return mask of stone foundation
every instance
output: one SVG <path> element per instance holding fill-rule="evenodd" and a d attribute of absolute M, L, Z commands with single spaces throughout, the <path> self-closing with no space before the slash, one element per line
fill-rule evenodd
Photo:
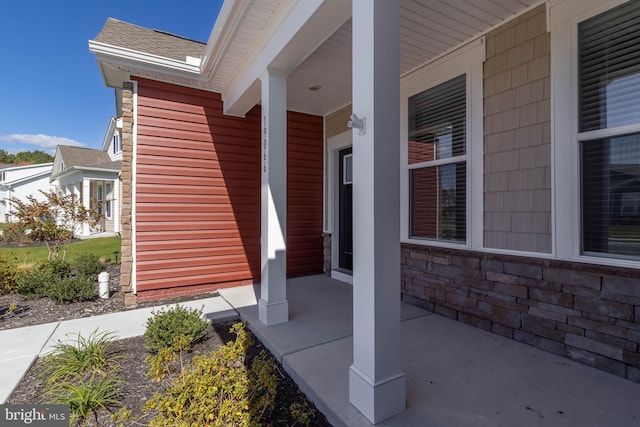
<path fill-rule="evenodd" d="M 132 252 L 132 172 L 133 150 L 133 83 L 129 82 L 125 82 L 123 86 L 122 95 L 122 117 L 123 121 L 122 136 L 122 170 L 121 174 L 122 184 L 121 223 L 121 265 L 120 286 L 124 296 L 124 302 L 127 307 L 134 307 L 136 304 L 136 297 L 133 291 L 131 280 L 133 263 Z"/>
<path fill-rule="evenodd" d="M 564 261 L 485 253 L 402 244 L 402 298 L 406 302 L 457 320 L 577 361 L 640 383 L 640 279 L 637 270 Z"/>
<path fill-rule="evenodd" d="M 326 275 L 331 275 L 331 267 L 332 269 L 331 260 L 331 254 L 332 238 L 331 233 L 323 233 L 323 255 L 324 259 L 323 264 L 323 270 Z"/>

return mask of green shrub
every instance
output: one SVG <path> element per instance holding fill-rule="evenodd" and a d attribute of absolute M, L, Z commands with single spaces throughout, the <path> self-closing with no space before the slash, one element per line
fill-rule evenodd
<path fill-rule="evenodd" d="M 56 259 L 52 260 L 49 260 L 43 263 L 40 268 L 48 271 L 57 279 L 61 280 L 70 276 L 71 274 L 71 266 L 68 262 L 61 259 Z"/>
<path fill-rule="evenodd" d="M 75 260 L 75 267 L 76 275 L 79 276 L 90 277 L 96 280 L 100 272 L 104 271 L 105 265 L 101 262 L 99 257 L 93 253 L 84 253 L 77 256 Z"/>
<path fill-rule="evenodd" d="M 48 269 L 34 268 L 32 269 L 21 273 L 17 276 L 15 290 L 26 298 L 42 298 L 49 295 L 49 288 L 54 286 L 59 279 Z"/>
<path fill-rule="evenodd" d="M 291 416 L 295 421 L 292 427 L 299 425 L 305 426 L 309 426 L 312 420 L 315 415 L 315 410 L 311 407 L 309 405 L 307 401 L 302 402 L 304 403 L 295 402 L 290 405 L 290 410 Z"/>
<path fill-rule="evenodd" d="M 6 243 L 25 243 L 32 240 L 26 235 L 26 228 L 23 223 L 19 222 L 15 223 L 6 223 L 2 225 L 2 240 Z"/>
<path fill-rule="evenodd" d="M 22 273 L 17 278 L 15 287 L 17 292 L 27 298 L 39 298 L 48 297 L 58 303 L 69 303 L 88 300 L 95 297 L 96 287 L 94 278 L 81 276 L 75 277 L 70 276 L 71 268 L 68 262 L 58 260 L 47 262 L 38 267 Z"/>
<path fill-rule="evenodd" d="M 275 361 L 264 353 L 255 359 L 250 369 L 245 366 L 246 351 L 253 341 L 241 322 L 233 326 L 232 331 L 237 334 L 236 340 L 228 343 L 209 355 L 203 355 L 194 357 L 190 366 L 186 367 L 164 394 L 157 393 L 145 404 L 145 411 L 157 413 L 150 422 L 149 426 L 190 425 L 232 426 L 258 426 L 265 412 L 273 408 L 277 383 Z"/>
<path fill-rule="evenodd" d="M 166 310 L 154 311 L 152 316 L 147 320 L 146 329 L 144 334 L 145 346 L 148 349 L 156 352 L 163 348 L 169 348 L 173 346 L 179 336 L 183 336 L 188 338 L 187 349 L 193 343 L 198 341 L 205 337 L 208 321 L 202 319 L 202 309 L 191 309 L 178 305 L 174 307 Z"/>
<path fill-rule="evenodd" d="M 13 254 L 7 255 L 0 253 L 0 294 L 10 293 L 15 291 L 16 283 L 20 274 L 18 267 L 17 259 Z"/>
<path fill-rule="evenodd" d="M 174 344 L 170 347 L 161 348 L 154 354 L 146 357 L 146 361 L 149 367 L 147 377 L 151 378 L 152 382 L 159 382 L 161 381 L 174 371 L 174 367 L 179 363 L 180 367 L 184 368 L 183 359 L 183 353 L 189 350 L 191 341 L 190 337 L 182 335 L 174 338 Z"/>
<path fill-rule="evenodd" d="M 76 277 L 67 277 L 56 283 L 47 285 L 47 292 L 46 296 L 58 303 L 67 304 L 75 302 L 90 300 L 96 296 L 96 286 L 95 279 L 89 277 L 80 276 Z"/>

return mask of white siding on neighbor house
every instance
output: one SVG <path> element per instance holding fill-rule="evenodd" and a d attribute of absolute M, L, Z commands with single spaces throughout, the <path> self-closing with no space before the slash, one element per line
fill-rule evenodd
<path fill-rule="evenodd" d="M 4 184 L 9 184 L 12 182 L 25 178 L 40 174 L 46 172 L 51 172 L 52 163 L 45 163 L 43 164 L 32 165 L 22 166 L 18 166 L 6 168 L 1 170 L 5 175 Z"/>
<path fill-rule="evenodd" d="M 122 160 L 122 143 L 120 131 L 117 128 L 114 133 L 111 137 L 110 142 L 107 149 L 107 152 L 112 161 Z M 117 137 L 117 142 L 116 140 Z"/>
<path fill-rule="evenodd" d="M 46 164 L 18 167 L 4 169 L 5 179 L 0 186 L 0 222 L 9 222 L 16 219 L 10 215 L 11 210 L 15 207 L 9 200 L 15 198 L 27 202 L 27 196 L 32 196 L 39 200 L 45 200 L 39 189 L 46 192 L 52 190 L 50 180 L 52 164 L 48 163 Z"/>

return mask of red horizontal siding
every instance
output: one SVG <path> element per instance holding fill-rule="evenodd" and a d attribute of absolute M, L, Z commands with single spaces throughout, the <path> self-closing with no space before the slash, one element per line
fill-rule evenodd
<path fill-rule="evenodd" d="M 260 110 L 257 106 L 243 119 L 223 115 L 220 95 L 138 78 L 136 181 L 137 290 L 139 301 L 209 291 L 232 284 L 247 284 L 260 280 Z M 323 261 L 322 250 L 322 118 L 298 113 L 288 113 L 288 203 L 287 207 L 288 277 L 322 272 Z"/>
<path fill-rule="evenodd" d="M 138 302 L 142 302 L 194 295 L 209 293 L 224 288 L 253 284 L 251 281 L 246 280 L 244 281 L 228 282 L 213 284 L 208 283 L 203 285 L 181 286 L 164 288 L 139 292 L 137 296 Z"/>
<path fill-rule="evenodd" d="M 287 116 L 288 124 L 287 143 L 287 275 L 291 277 L 322 273 L 323 269 L 323 240 L 322 235 L 323 189 L 323 118 L 300 113 L 289 112 Z"/>
<path fill-rule="evenodd" d="M 223 116 L 220 95 L 143 79 L 138 79 L 136 181 L 137 291 L 143 301 L 147 296 L 164 297 L 191 293 L 183 289 L 211 290 L 229 283 L 249 283 L 259 280 L 260 268 L 260 173 L 259 169 L 260 143 L 260 109 L 251 110 L 245 119 Z M 160 290 L 172 291 L 170 295 Z"/>

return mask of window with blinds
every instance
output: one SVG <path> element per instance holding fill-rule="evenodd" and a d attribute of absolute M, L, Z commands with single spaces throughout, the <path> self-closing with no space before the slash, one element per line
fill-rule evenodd
<path fill-rule="evenodd" d="M 610 256 L 640 258 L 640 43 L 640 1 L 633 0 L 579 24 L 579 137 L 581 150 L 582 184 L 582 253 Z"/>
<path fill-rule="evenodd" d="M 408 101 L 409 123 L 408 157 L 410 204 L 410 237 L 415 238 L 465 243 L 466 239 L 466 188 L 467 174 L 466 141 L 466 112 L 467 106 L 466 75 L 462 75 L 410 97 Z"/>

